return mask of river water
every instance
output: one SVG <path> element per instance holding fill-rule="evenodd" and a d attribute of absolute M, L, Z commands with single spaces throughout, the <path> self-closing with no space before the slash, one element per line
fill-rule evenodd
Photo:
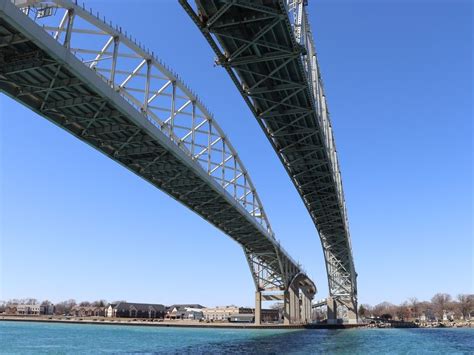
<path fill-rule="evenodd" d="M 84 353 L 94 354 L 101 353 L 135 353 L 146 354 L 211 353 L 274 354 L 278 353 L 295 354 L 327 353 L 346 354 L 420 354 L 424 353 L 453 354 L 474 354 L 474 329 L 359 329 L 337 330 L 278 330 L 178 328 L 102 325 L 37 323 L 29 322 L 12 322 L 0 321 L 0 354 L 16 353 L 45 354 Z"/>

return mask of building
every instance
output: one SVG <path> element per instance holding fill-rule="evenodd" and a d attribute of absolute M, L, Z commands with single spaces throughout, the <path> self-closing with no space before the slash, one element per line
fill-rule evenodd
<path fill-rule="evenodd" d="M 252 315 L 254 311 L 250 308 L 239 307 L 232 305 L 231 305 L 232 306 L 227 306 L 210 308 L 206 308 L 202 309 L 204 318 L 207 321 L 230 321 L 231 317 L 236 317 L 237 315 L 248 314 Z"/>
<path fill-rule="evenodd" d="M 168 309 L 179 308 L 189 308 L 202 309 L 207 308 L 199 304 L 174 304 L 170 306 L 169 305 Z"/>
<path fill-rule="evenodd" d="M 105 307 L 87 306 L 76 306 L 71 309 L 70 313 L 72 316 L 81 317 L 101 317 L 105 316 L 106 309 Z"/>
<path fill-rule="evenodd" d="M 166 316 L 167 319 L 196 320 L 200 320 L 204 319 L 203 310 L 203 306 L 196 304 L 189 304 L 187 305 L 174 305 L 169 307 Z"/>
<path fill-rule="evenodd" d="M 280 322 L 281 319 L 282 321 L 282 316 L 279 309 L 262 309 L 261 312 L 261 321 L 265 323 L 275 323 Z"/>
<path fill-rule="evenodd" d="M 55 310 L 55 306 L 51 303 L 43 303 L 40 307 L 40 314 L 43 315 L 53 315 Z"/>
<path fill-rule="evenodd" d="M 41 313 L 41 308 L 40 304 L 10 304 L 6 306 L 5 312 L 6 314 L 15 315 L 40 315 Z"/>
<path fill-rule="evenodd" d="M 104 312 L 107 317 L 139 318 L 159 318 L 163 319 L 166 313 L 166 309 L 164 305 L 160 304 L 153 304 L 135 303 L 121 302 L 115 305 L 110 304 Z"/>

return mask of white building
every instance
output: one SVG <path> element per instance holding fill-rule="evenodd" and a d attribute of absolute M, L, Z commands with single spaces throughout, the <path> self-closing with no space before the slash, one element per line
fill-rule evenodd
<path fill-rule="evenodd" d="M 41 307 L 40 304 L 17 304 L 19 305 L 15 305 L 16 309 L 16 314 L 21 315 L 40 315 L 41 311 Z"/>

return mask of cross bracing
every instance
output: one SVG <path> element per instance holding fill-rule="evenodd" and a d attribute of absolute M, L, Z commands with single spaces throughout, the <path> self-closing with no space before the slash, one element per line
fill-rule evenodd
<path fill-rule="evenodd" d="M 259 123 L 290 176 L 318 230 L 324 253 L 328 278 L 330 296 L 357 299 L 356 274 L 353 261 L 346 208 L 336 148 L 322 79 L 311 29 L 306 11 L 307 0 L 196 0 L 192 6 L 187 0 L 179 0 L 184 9 L 199 28 L 217 56 L 216 63 L 225 68 Z"/>
<path fill-rule="evenodd" d="M 226 233 L 243 247 L 258 289 L 274 287 L 284 290 L 294 277 L 305 273 L 276 240 L 250 176 L 228 138 L 207 109 L 181 79 L 142 45 L 123 30 L 74 2 L 66 0 L 39 1 L 33 0 L 0 0 L 0 90 L 90 145 L 168 194 Z M 301 284 L 314 294 L 317 289 L 307 276 Z"/>

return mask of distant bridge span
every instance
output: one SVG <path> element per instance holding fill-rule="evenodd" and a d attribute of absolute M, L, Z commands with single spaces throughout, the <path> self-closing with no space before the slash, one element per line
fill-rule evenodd
<path fill-rule="evenodd" d="M 344 194 L 334 138 L 314 42 L 306 10 L 307 0 L 195 0 L 194 8 L 185 0 L 178 0 L 199 28 L 217 56 L 217 63 L 225 68 L 269 140 L 292 180 L 318 230 L 324 252 L 329 286 L 328 308 L 331 312 L 332 321 L 336 321 L 338 304 L 348 310 L 346 321 L 357 322 L 357 287 Z"/>
<path fill-rule="evenodd" d="M 237 153 L 215 120 L 193 92 L 168 68 L 151 53 L 119 27 L 115 27 L 90 11 L 68 0 L 37 1 L 33 0 L 0 0 L 0 90 L 88 144 L 185 205 L 231 237 L 243 247 L 256 287 L 256 318 L 258 323 L 261 300 L 266 298 L 262 291 L 283 291 L 286 305 L 285 319 L 287 323 L 308 322 L 312 299 L 317 287 L 276 240 L 252 181 Z M 301 308 L 299 296 L 304 301 Z"/>

